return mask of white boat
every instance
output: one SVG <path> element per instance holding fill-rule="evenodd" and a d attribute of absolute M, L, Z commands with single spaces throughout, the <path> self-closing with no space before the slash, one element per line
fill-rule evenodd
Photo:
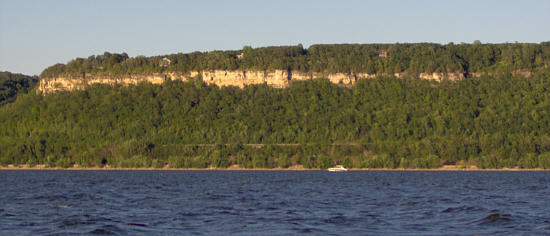
<path fill-rule="evenodd" d="M 344 167 L 340 165 L 335 167 L 329 168 L 328 167 L 328 171 L 333 172 L 337 172 L 348 171 L 348 169 L 344 168 Z"/>

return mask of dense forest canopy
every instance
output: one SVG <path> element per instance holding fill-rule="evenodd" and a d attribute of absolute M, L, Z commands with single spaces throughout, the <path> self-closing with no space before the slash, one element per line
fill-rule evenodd
<path fill-rule="evenodd" d="M 52 66 L 42 72 L 42 78 L 91 74 L 117 75 L 214 70 L 295 70 L 307 72 L 378 74 L 377 78 L 359 81 L 351 87 L 338 86 L 322 78 L 306 82 L 292 81 L 286 89 L 277 89 L 264 85 L 246 86 L 242 88 L 207 85 L 198 77 L 185 82 L 168 80 L 158 85 L 143 83 L 133 86 L 94 85 L 82 90 L 44 95 L 29 92 L 37 82 L 37 78 L 0 72 L 0 123 L 0 165 L 45 165 L 49 167 L 89 166 L 136 167 L 212 167 L 223 168 L 235 165 L 247 168 L 268 168 L 301 165 L 307 168 L 325 168 L 338 164 L 354 168 L 434 168 L 444 164 L 473 165 L 483 168 L 519 167 L 524 168 L 550 168 L 550 42 L 537 44 L 519 43 L 507 44 L 450 44 L 444 45 L 428 43 L 402 44 L 353 44 L 313 45 L 305 50 L 302 45 L 258 48 L 245 47 L 241 50 L 202 52 L 151 57 L 140 56 L 131 58 L 126 54 L 108 53 Z M 465 74 L 464 80 L 436 82 L 418 79 L 417 74 L 433 72 Z M 394 72 L 409 75 L 401 79 L 394 77 Z"/>
<path fill-rule="evenodd" d="M 17 74 L 8 72 L 0 72 L 0 107 L 7 103 L 12 102 L 15 100 L 18 94 L 27 93 L 34 88 L 38 82 L 38 76 L 30 76 L 21 74 Z"/>
<path fill-rule="evenodd" d="M 329 72 L 383 74 L 406 73 L 414 76 L 423 73 L 461 73 L 467 76 L 471 73 L 520 71 L 533 72 L 550 67 L 550 42 L 544 42 L 539 44 L 527 43 L 485 44 L 478 43 L 470 44 L 448 44 L 444 45 L 431 43 L 377 44 L 343 44 L 313 45 L 305 50 L 302 45 L 255 48 L 247 46 L 241 50 L 183 53 L 161 56 L 148 57 L 140 56 L 131 58 L 125 53 L 120 54 L 107 52 L 102 55 L 74 59 L 66 64 L 56 64 L 44 70 L 40 76 L 44 78 L 66 75 L 79 76 L 86 73 L 90 74 L 99 73 L 115 75 L 152 73 L 168 71 L 185 73 L 191 71 L 216 70 L 295 70 L 307 72 Z M 165 63 L 167 58 L 170 63 Z"/>
<path fill-rule="evenodd" d="M 61 92 L 44 96 L 30 93 L 19 96 L 15 102 L 0 107 L 0 165 L 21 164 L 67 167 L 76 164 L 81 166 L 148 167 L 226 167 L 236 164 L 248 168 L 286 167 L 298 164 L 308 168 L 324 168 L 340 163 L 347 167 L 432 168 L 447 163 L 462 165 L 474 164 L 482 168 L 520 167 L 525 168 L 550 168 L 550 74 L 547 70 L 536 73 L 530 78 L 507 75 L 489 76 L 437 83 L 418 79 L 401 79 L 386 77 L 359 81 L 351 88 L 337 86 L 324 79 L 293 83 L 285 89 L 275 89 L 266 85 L 247 86 L 242 89 L 207 85 L 199 79 L 187 81 L 167 81 L 159 85 L 143 83 L 136 86 L 116 87 L 96 85 L 80 91 Z M 296 61 L 279 60 L 283 63 L 297 63 L 304 54 L 320 54 L 316 48 L 321 47 L 328 55 L 330 47 L 363 48 L 355 45 L 335 45 L 331 46 L 313 46 L 306 52 L 298 47 L 284 48 Z M 184 57 L 219 56 L 224 59 L 227 54 L 238 52 L 215 52 L 204 54 L 177 55 Z M 124 57 L 114 60 L 111 54 L 106 60 L 116 61 L 113 65 L 122 65 L 135 60 Z M 500 48 L 508 45 L 478 45 L 487 48 Z M 528 48 L 545 48 L 541 45 L 527 45 Z M 429 48 L 443 48 L 438 45 L 422 45 Z M 219 60 L 222 65 L 235 60 Z M 477 45 L 457 46 L 469 49 Z M 511 45 L 520 49 L 524 45 Z M 280 48 L 269 48 L 278 52 Z M 473 63 L 474 68 L 482 65 Z M 406 45 L 413 48 L 420 45 Z"/>

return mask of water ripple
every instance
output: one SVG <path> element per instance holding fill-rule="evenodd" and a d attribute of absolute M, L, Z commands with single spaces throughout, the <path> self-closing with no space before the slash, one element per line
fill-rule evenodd
<path fill-rule="evenodd" d="M 431 235 L 450 234 L 454 235 L 493 234 L 550 234 L 550 172 L 351 172 L 336 174 L 323 171 L 119 171 L 3 171 L 0 186 L 0 235 L 63 234 L 161 235 L 184 234 L 242 234 L 249 235 L 266 234 L 271 235 L 306 234 L 321 235 L 405 235 L 424 234 Z"/>

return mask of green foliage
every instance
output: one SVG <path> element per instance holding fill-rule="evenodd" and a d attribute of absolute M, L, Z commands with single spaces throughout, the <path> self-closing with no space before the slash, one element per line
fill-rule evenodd
<path fill-rule="evenodd" d="M 353 168 L 353 162 L 352 158 L 348 156 L 349 157 L 345 157 L 344 162 L 343 160 L 342 165 L 346 168 Z"/>
<path fill-rule="evenodd" d="M 319 162 L 317 162 L 317 158 L 315 155 L 311 154 L 307 154 L 302 158 L 300 163 L 302 164 L 304 168 L 318 168 L 318 166 Z"/>
<path fill-rule="evenodd" d="M 426 169 L 430 169 L 440 167 L 440 160 L 437 156 L 433 155 L 429 155 L 426 157 L 419 157 L 412 159 L 410 159 L 402 158 L 400 162 L 400 168 L 405 168 Z"/>
<path fill-rule="evenodd" d="M 86 151 L 81 151 L 83 152 L 76 153 L 74 154 L 73 159 L 78 166 L 81 167 L 92 167 L 92 164 L 93 156 L 90 152 Z"/>
<path fill-rule="evenodd" d="M 540 158 L 534 153 L 527 153 L 524 157 L 520 163 L 520 168 L 535 168 L 539 166 L 539 162 Z"/>
<path fill-rule="evenodd" d="M 307 168 L 324 168 L 337 164 L 355 168 L 434 168 L 443 163 L 459 163 L 466 161 L 482 168 L 498 168 L 519 166 L 523 168 L 550 168 L 550 73 L 544 70 L 535 73 L 531 78 L 507 75 L 486 76 L 438 83 L 419 79 L 401 79 L 386 77 L 359 81 L 351 88 L 337 86 L 324 79 L 292 83 L 287 89 L 276 89 L 263 84 L 242 88 L 207 86 L 199 80 L 185 82 L 168 81 L 160 85 L 142 84 L 126 87 L 93 86 L 81 91 L 55 93 L 44 96 L 29 93 L 0 108 L 0 165 L 21 164 L 67 167 L 76 164 L 80 166 L 145 167 L 161 168 L 166 164 L 172 168 L 225 168 L 235 164 L 245 168 L 270 168 L 302 165 Z"/>
<path fill-rule="evenodd" d="M 287 168 L 291 166 L 291 161 L 288 155 L 286 154 L 279 154 L 278 157 L 278 167 L 283 168 Z"/>
<path fill-rule="evenodd" d="M 548 152 L 540 154 L 539 158 L 539 162 L 538 167 L 545 169 L 550 169 L 550 152 Z"/>
<path fill-rule="evenodd" d="M 218 149 L 216 149 L 209 154 L 208 159 L 212 160 L 211 161 L 211 166 L 217 168 L 225 168 L 229 166 L 229 162 L 227 156 L 223 155 L 222 151 Z"/>
<path fill-rule="evenodd" d="M 392 169 L 398 167 L 396 160 L 388 154 L 375 154 L 373 155 L 367 156 L 364 163 L 361 167 L 368 168 L 383 168 Z"/>
<path fill-rule="evenodd" d="M 162 56 L 148 57 L 139 56 L 131 58 L 125 53 L 118 54 L 105 52 L 103 55 L 91 56 L 86 59 L 77 58 L 65 64 L 56 64 L 44 70 L 41 74 L 42 78 L 70 75 L 84 79 L 91 74 L 107 74 L 112 76 L 134 74 L 148 74 L 168 71 L 173 72 L 187 73 L 191 71 L 218 70 L 293 70 L 307 72 L 326 72 L 388 74 L 400 73 L 413 76 L 422 73 L 462 73 L 466 75 L 473 73 L 498 72 L 535 72 L 548 67 L 550 63 L 550 45 L 546 43 L 536 44 L 521 43 L 509 44 L 451 44 L 443 45 L 431 43 L 415 43 L 413 44 L 342 44 L 312 45 L 308 49 L 304 49 L 301 44 L 296 46 L 288 46 L 253 48 L 246 46 L 241 50 L 229 51 L 196 52 L 186 54 L 182 53 Z"/>
<path fill-rule="evenodd" d="M 152 163 L 152 160 L 146 156 L 138 154 L 139 155 L 134 155 L 129 158 L 125 159 L 127 158 L 122 159 L 118 162 L 116 167 L 129 168 L 146 168 L 151 167 Z"/>
<path fill-rule="evenodd" d="M 326 169 L 332 167 L 333 165 L 333 159 L 327 155 L 321 153 L 317 159 L 317 162 L 318 160 L 317 166 L 322 169 Z"/>
<path fill-rule="evenodd" d="M 253 157 L 253 167 L 256 168 L 267 168 L 268 166 L 267 157 L 262 153 L 256 153 Z"/>
<path fill-rule="evenodd" d="M 35 87 L 38 82 L 38 76 L 30 76 L 19 74 L 15 74 L 8 72 L 0 72 L 0 107 L 15 100 L 18 94 L 26 94 Z"/>
<path fill-rule="evenodd" d="M 157 159 L 153 159 L 152 162 L 151 166 L 156 169 L 163 168 L 165 167 L 165 162 L 161 160 Z"/>
<path fill-rule="evenodd" d="M 55 165 L 57 161 L 57 157 L 56 157 L 52 155 L 48 155 L 46 158 L 45 163 L 45 167 L 47 167 L 51 168 L 57 166 Z"/>
<path fill-rule="evenodd" d="M 68 157 L 60 157 L 62 158 L 58 158 L 55 162 L 55 166 L 58 167 L 63 168 L 67 168 L 73 166 L 72 162 L 71 161 Z"/>
<path fill-rule="evenodd" d="M 253 168 L 252 158 L 250 154 L 241 152 L 237 154 L 237 159 L 236 164 L 243 168 Z"/>
<path fill-rule="evenodd" d="M 210 161 L 204 156 L 205 154 L 197 156 L 192 160 L 191 168 L 206 168 L 210 165 Z"/>
<path fill-rule="evenodd" d="M 168 166 L 171 168 L 191 168 L 192 166 L 192 160 L 191 156 L 183 155 L 173 155 L 168 158 Z"/>

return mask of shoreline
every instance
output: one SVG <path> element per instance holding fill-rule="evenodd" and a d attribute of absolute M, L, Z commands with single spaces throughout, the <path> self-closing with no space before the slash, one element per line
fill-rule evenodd
<path fill-rule="evenodd" d="M 146 171 L 326 171 L 326 169 L 312 168 L 305 168 L 301 166 L 292 166 L 288 168 L 244 168 L 236 166 L 232 166 L 225 168 L 171 168 L 167 167 L 159 168 L 155 168 L 151 167 L 147 168 L 132 168 L 110 167 L 109 166 L 103 167 L 71 167 L 67 168 L 53 167 L 46 167 L 43 165 L 39 165 L 31 167 L 25 165 L 17 166 L 9 165 L 0 167 L 0 170 L 65 170 L 112 171 L 125 170 L 129 171 L 133 170 Z M 351 168 L 347 171 L 463 171 L 467 172 L 472 171 L 476 172 L 485 171 L 492 171 L 490 172 L 499 171 L 550 171 L 550 169 L 543 169 L 539 168 L 529 169 L 522 169 L 518 167 L 513 168 L 491 169 L 482 169 L 472 166 L 465 168 L 461 168 L 455 165 L 445 165 L 441 167 L 429 169 L 425 169 L 411 168 L 412 169 L 398 168 L 393 169 L 387 168 Z"/>

